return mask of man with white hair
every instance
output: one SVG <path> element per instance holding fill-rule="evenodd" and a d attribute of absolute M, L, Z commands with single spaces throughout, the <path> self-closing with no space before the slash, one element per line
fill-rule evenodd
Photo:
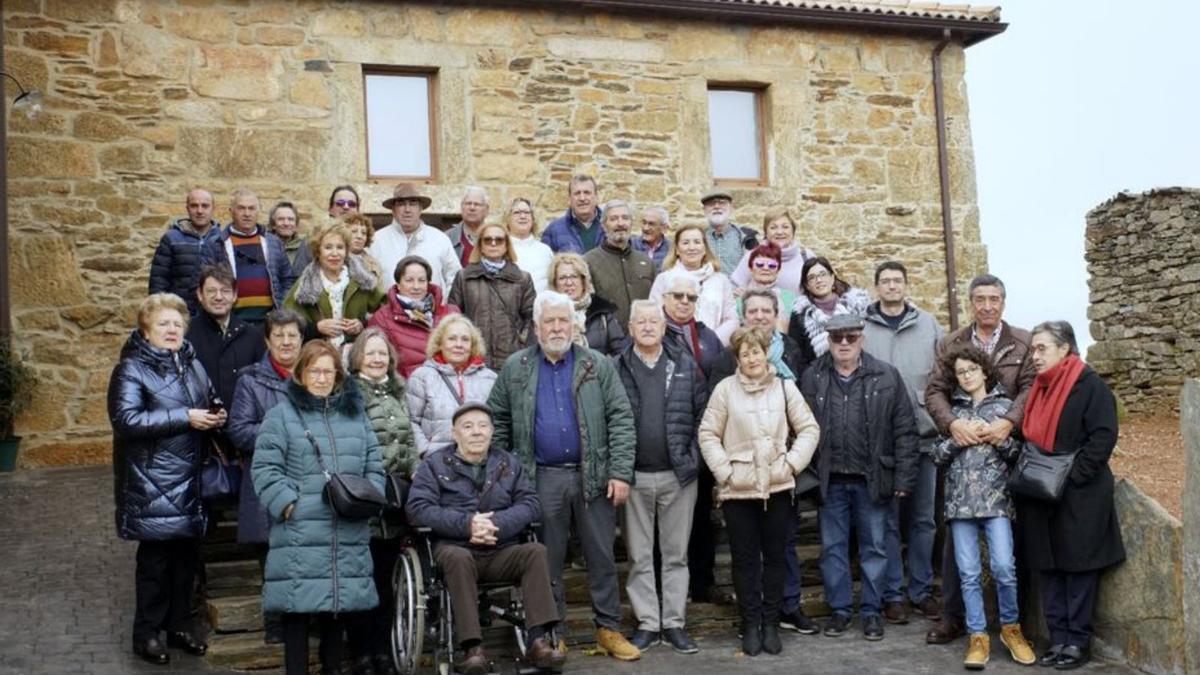
<path fill-rule="evenodd" d="M 644 253 L 651 258 L 656 272 L 660 272 L 664 261 L 671 248 L 670 240 L 666 235 L 670 228 L 670 217 L 668 212 L 663 206 L 654 205 L 643 209 L 641 216 L 641 234 L 630 237 L 630 244 L 634 250 Z"/>
<path fill-rule="evenodd" d="M 709 192 L 702 197 L 701 202 L 708 226 L 704 234 L 710 247 L 719 260 L 721 273 L 731 274 L 737 267 L 745 252 L 758 247 L 757 235 L 754 230 L 741 227 L 732 222 L 733 198 L 729 192 L 717 189 Z"/>
<path fill-rule="evenodd" d="M 475 186 L 468 186 L 460 203 L 461 221 L 445 231 L 463 268 L 467 267 L 472 252 L 476 246 L 478 233 L 486 219 L 490 209 L 490 200 L 487 192 L 483 188 Z"/>
<path fill-rule="evenodd" d="M 599 647 L 618 660 L 637 660 L 641 654 L 621 633 L 621 611 L 614 551 L 616 510 L 626 502 L 634 478 L 635 430 L 632 409 L 612 362 L 601 354 L 574 343 L 574 302 L 562 293 L 547 290 L 536 298 L 533 314 L 538 344 L 517 352 L 507 359 L 487 401 L 493 410 L 495 426 L 493 446 L 515 454 L 534 478 L 542 513 L 542 540 L 546 548 L 560 616 L 566 616 L 562 573 L 572 524 L 578 535 L 586 562 Z"/>
<path fill-rule="evenodd" d="M 648 298 L 656 274 L 653 262 L 646 254 L 637 251 L 629 244 L 634 215 L 632 206 L 624 200 L 607 201 L 602 210 L 602 224 L 606 237 L 601 244 L 583 256 L 588 265 L 595 294 L 614 304 L 617 308 L 616 317 L 621 326 L 629 322 L 631 302 Z"/>

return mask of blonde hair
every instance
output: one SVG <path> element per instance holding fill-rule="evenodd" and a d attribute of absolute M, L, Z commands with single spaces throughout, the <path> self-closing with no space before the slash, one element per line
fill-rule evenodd
<path fill-rule="evenodd" d="M 476 243 L 469 257 L 469 263 L 479 263 L 482 258 L 482 241 L 489 229 L 496 228 L 502 233 L 505 239 L 505 243 L 506 251 L 504 257 L 509 263 L 516 263 L 516 256 L 513 250 L 510 237 L 506 225 L 493 223 L 483 225 L 480 229 Z"/>
<path fill-rule="evenodd" d="M 772 339 L 772 334 L 763 328 L 743 326 L 735 330 L 730 339 L 731 348 L 736 359 L 740 358 L 740 353 L 744 345 L 749 344 L 758 346 L 765 353 L 769 352 Z"/>
<path fill-rule="evenodd" d="M 531 226 L 530 235 L 534 237 L 540 237 L 541 232 L 532 203 L 529 199 L 522 197 L 516 197 L 511 202 L 505 213 L 504 222 L 507 230 L 510 226 L 514 208 L 519 203 L 523 203 L 528 206 L 530 210 Z"/>
<path fill-rule="evenodd" d="M 770 224 L 781 218 L 786 218 L 792 227 L 793 240 L 797 232 L 798 227 L 788 208 L 784 206 L 776 206 L 768 209 L 764 215 L 762 230 L 764 237 Z"/>
<path fill-rule="evenodd" d="M 471 336 L 471 357 L 485 358 L 486 354 L 486 345 L 481 333 L 476 325 L 467 317 L 461 314 L 452 314 L 443 319 L 433 330 L 427 342 L 426 351 L 427 358 L 433 359 L 441 352 L 444 339 L 451 327 L 461 324 L 466 326 Z"/>
<path fill-rule="evenodd" d="M 560 267 L 568 265 L 578 271 L 582 278 L 585 294 L 593 293 L 593 287 L 589 267 L 582 256 L 573 252 L 563 252 L 555 255 L 552 259 L 548 269 L 548 283 L 550 289 L 557 291 L 557 277 Z"/>
<path fill-rule="evenodd" d="M 152 294 L 145 298 L 139 306 L 137 316 L 138 328 L 144 338 L 148 334 L 151 323 L 155 315 L 161 311 L 169 309 L 177 311 L 182 316 L 184 329 L 186 332 L 189 322 L 190 316 L 188 307 L 185 301 L 176 294 L 163 292 Z"/>
<path fill-rule="evenodd" d="M 311 256 L 314 262 L 320 260 L 320 250 L 321 244 L 326 237 L 333 235 L 340 237 L 345 244 L 347 257 L 350 253 L 351 240 L 353 236 L 348 228 L 340 219 L 329 223 L 321 227 L 307 242 Z"/>
<path fill-rule="evenodd" d="M 372 220 L 367 216 L 356 211 L 352 211 L 343 215 L 340 220 L 348 229 L 354 225 L 362 225 L 366 231 L 366 241 L 364 245 L 364 249 L 370 246 L 374 239 L 375 228 Z"/>
<path fill-rule="evenodd" d="M 704 227 L 698 224 L 687 224 L 678 228 L 673 235 L 673 245 L 664 262 L 662 269 L 665 270 L 673 268 L 678 261 L 679 240 L 684 233 L 690 231 L 695 231 L 699 233 L 704 247 L 704 262 L 712 264 L 714 271 L 720 271 L 720 265 L 719 261 L 712 251 L 707 239 Z"/>

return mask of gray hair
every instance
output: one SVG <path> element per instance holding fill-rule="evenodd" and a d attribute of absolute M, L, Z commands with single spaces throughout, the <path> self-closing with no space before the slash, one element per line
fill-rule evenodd
<path fill-rule="evenodd" d="M 605 203 L 602 208 L 603 218 L 603 223 L 606 224 L 610 214 L 610 210 L 616 208 L 623 208 L 627 210 L 631 221 L 635 216 L 635 211 L 631 203 L 622 199 L 614 199 Z"/>
<path fill-rule="evenodd" d="M 762 288 L 751 288 L 744 291 L 742 298 L 743 318 L 750 298 L 761 298 L 768 299 L 774 309 L 776 316 L 780 314 L 779 299 L 774 290 Z"/>
<path fill-rule="evenodd" d="M 241 197 L 252 197 L 257 203 L 259 200 L 257 194 L 252 190 L 246 187 L 239 187 L 232 192 L 231 199 L 231 204 L 235 204 Z"/>
<path fill-rule="evenodd" d="M 982 274 L 972 279 L 969 285 L 968 298 L 972 297 L 976 289 L 981 286 L 995 286 L 999 288 L 1001 293 L 1001 298 L 1006 298 L 1006 289 L 1004 283 L 997 276 L 990 274 Z"/>
<path fill-rule="evenodd" d="M 488 193 L 484 188 L 477 186 L 468 186 L 464 193 L 462 201 L 465 201 L 468 197 L 474 193 L 479 195 L 482 201 L 485 205 L 490 206 L 490 199 Z"/>
<path fill-rule="evenodd" d="M 1044 333 L 1050 336 L 1058 346 L 1067 345 L 1070 353 L 1078 355 L 1079 352 L 1074 330 L 1069 322 L 1061 320 L 1055 321 L 1047 321 L 1040 323 L 1033 328 L 1031 332 L 1031 336 Z"/>
<path fill-rule="evenodd" d="M 364 330 L 353 342 L 348 355 L 348 371 L 353 374 L 357 374 L 361 369 L 363 360 L 365 356 L 368 341 L 372 338 L 380 338 L 385 345 L 389 355 L 388 372 L 394 374 L 397 364 L 397 356 L 394 348 L 383 329 L 377 326 L 373 326 Z"/>
<path fill-rule="evenodd" d="M 633 317 L 639 309 L 652 309 L 665 321 L 666 315 L 661 304 L 649 299 L 639 299 L 632 302 L 630 306 L 630 322 L 632 325 Z"/>
<path fill-rule="evenodd" d="M 534 303 L 533 312 L 533 317 L 535 325 L 540 324 L 543 313 L 548 308 L 564 307 L 574 313 L 574 301 L 567 295 L 556 291 L 546 290 L 537 295 Z"/>
<path fill-rule="evenodd" d="M 669 212 L 662 206 L 658 205 L 652 205 L 642 210 L 643 217 L 646 215 L 653 214 L 658 215 L 664 226 L 669 226 L 670 222 Z"/>
<path fill-rule="evenodd" d="M 664 273 L 665 279 L 664 293 L 669 291 L 675 284 L 676 282 L 681 280 L 686 281 L 698 294 L 701 289 L 699 281 L 690 273 L 685 270 L 678 267 L 674 267 Z"/>

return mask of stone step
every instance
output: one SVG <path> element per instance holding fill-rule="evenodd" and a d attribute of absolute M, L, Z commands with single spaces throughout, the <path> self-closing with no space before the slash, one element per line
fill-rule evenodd
<path fill-rule="evenodd" d="M 261 605 L 262 601 L 261 594 L 256 593 L 245 595 L 209 598 L 207 602 L 208 617 L 213 631 L 217 633 L 233 633 L 262 630 L 263 620 Z"/>
<path fill-rule="evenodd" d="M 207 663 L 213 666 L 238 670 L 256 670 L 281 667 L 283 662 L 283 644 L 268 645 L 264 643 L 262 631 L 229 634 L 216 634 L 209 637 L 209 646 L 206 656 Z M 316 661 L 316 649 L 310 645 L 310 661 Z"/>
<path fill-rule="evenodd" d="M 236 560 L 209 562 L 205 564 L 207 588 L 211 591 L 215 589 L 222 589 L 234 587 L 260 587 L 263 579 L 257 558 L 249 560 Z"/>

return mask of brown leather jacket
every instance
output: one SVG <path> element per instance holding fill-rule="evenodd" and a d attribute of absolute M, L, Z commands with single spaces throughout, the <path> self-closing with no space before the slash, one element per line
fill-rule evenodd
<path fill-rule="evenodd" d="M 454 279 L 447 302 L 459 307 L 462 313 L 472 320 L 482 333 L 487 349 L 486 359 L 490 368 L 499 372 L 507 356 L 534 343 L 533 310 L 535 291 L 530 275 L 522 271 L 513 263 L 508 263 L 495 278 L 487 275 L 481 263 L 474 263 L 463 269 Z"/>
<path fill-rule="evenodd" d="M 992 356 L 999 380 L 1014 403 L 1002 417 L 1014 423 L 1014 431 L 1019 432 L 1023 418 L 1025 403 L 1031 386 L 1036 376 L 1036 371 L 1029 353 L 1031 337 L 1029 331 L 1014 327 L 1002 321 L 1000 337 Z M 938 363 L 928 382 L 925 393 L 926 408 L 941 435 L 949 435 L 949 425 L 958 418 L 952 412 L 951 400 L 958 385 L 954 373 L 943 369 L 940 364 L 941 358 L 952 346 L 971 341 L 972 323 L 946 336 L 938 346 Z"/>

